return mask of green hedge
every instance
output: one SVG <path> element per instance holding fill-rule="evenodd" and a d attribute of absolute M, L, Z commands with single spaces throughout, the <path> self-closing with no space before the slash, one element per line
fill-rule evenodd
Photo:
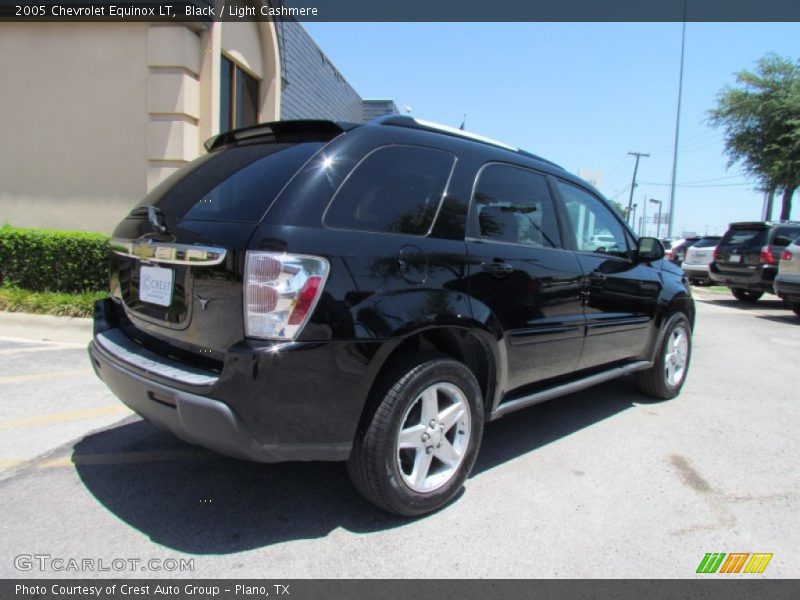
<path fill-rule="evenodd" d="M 67 293 L 108 290 L 109 260 L 108 236 L 89 232 L 18 228 L 5 225 L 0 228 L 0 281 L 6 286 L 14 286 L 34 291 L 49 291 Z"/>

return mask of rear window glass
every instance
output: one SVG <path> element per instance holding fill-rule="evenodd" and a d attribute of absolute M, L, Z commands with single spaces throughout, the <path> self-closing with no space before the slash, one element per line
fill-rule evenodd
<path fill-rule="evenodd" d="M 800 236 L 800 227 L 780 227 L 776 229 L 772 245 L 782 247 L 787 246 Z"/>
<path fill-rule="evenodd" d="M 703 238 L 696 242 L 692 247 L 699 248 L 703 248 L 716 246 L 720 240 L 719 236 L 714 238 Z"/>
<path fill-rule="evenodd" d="M 295 144 L 280 143 L 270 144 L 256 144 L 231 148 L 209 154 L 191 163 L 174 174 L 148 194 L 138 208 L 152 204 L 161 210 L 165 218 L 222 221 L 258 222 L 279 192 L 306 161 L 314 155 L 324 144 L 316 142 Z"/>
<path fill-rule="evenodd" d="M 754 228 L 742 229 L 737 228 L 727 231 L 719 245 L 732 246 L 756 247 L 765 245 L 767 237 L 767 230 Z"/>
<path fill-rule="evenodd" d="M 325 225 L 332 228 L 414 235 L 426 235 L 430 229 L 443 196 L 450 174 L 455 163 L 455 156 L 447 152 L 428 148 L 397 145 L 380 148 L 368 155 L 349 176 L 334 197 L 324 217 Z"/>

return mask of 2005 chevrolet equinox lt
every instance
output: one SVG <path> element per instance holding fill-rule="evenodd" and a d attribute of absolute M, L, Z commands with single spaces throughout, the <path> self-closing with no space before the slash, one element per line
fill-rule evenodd
<path fill-rule="evenodd" d="M 206 143 L 207 153 L 160 184 L 118 225 L 112 237 L 111 298 L 97 303 L 90 356 L 97 374 L 128 407 L 184 440 L 235 457 L 254 461 L 347 460 L 352 481 L 366 498 L 389 512 L 412 516 L 432 511 L 452 499 L 469 475 L 479 449 L 484 423 L 516 410 L 630 373 L 642 394 L 663 400 L 676 396 L 685 381 L 690 359 L 694 304 L 680 268 L 662 259 L 665 250 L 656 238 L 637 238 L 596 190 L 547 160 L 495 141 L 406 116 L 390 116 L 362 125 L 324 121 L 273 122 L 220 134 Z"/>

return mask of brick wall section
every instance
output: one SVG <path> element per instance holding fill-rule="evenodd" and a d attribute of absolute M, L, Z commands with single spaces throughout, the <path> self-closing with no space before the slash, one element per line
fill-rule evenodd
<path fill-rule="evenodd" d="M 379 116 L 400 114 L 393 100 L 379 100 L 363 100 L 363 119 L 365 123 Z"/>
<path fill-rule="evenodd" d="M 281 55 L 282 73 L 281 119 L 316 118 L 357 122 L 363 122 L 362 99 L 298 22 L 275 22 L 279 38 L 279 50 Z"/>
<path fill-rule="evenodd" d="M 361 123 L 383 114 L 396 114 L 397 110 L 392 100 L 364 101 L 315 42 L 301 24 L 291 21 L 275 21 L 275 27 L 277 31 L 282 74 L 281 119 L 317 118 Z"/>

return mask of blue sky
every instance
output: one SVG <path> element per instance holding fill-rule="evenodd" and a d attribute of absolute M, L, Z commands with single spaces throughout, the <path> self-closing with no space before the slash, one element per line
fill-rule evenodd
<path fill-rule="evenodd" d="M 306 23 L 306 28 L 354 87 L 364 98 L 392 98 L 401 109 L 409 105 L 414 116 L 458 127 L 465 112 L 467 129 L 540 154 L 574 172 L 584 168 L 602 171 L 601 192 L 627 205 L 634 160 L 627 151 L 641 151 L 652 155 L 641 160 L 634 199 L 640 216 L 645 197 L 660 199 L 668 206 L 672 151 L 677 101 L 681 24 L 525 23 Z M 708 127 L 705 112 L 714 105 L 717 93 L 739 70 L 752 67 L 757 59 L 770 51 L 796 60 L 800 52 L 800 23 L 769 23 L 720 24 L 688 23 L 682 113 L 676 195 L 675 230 L 721 233 L 730 221 L 760 218 L 763 196 L 736 165 L 727 170 L 722 131 Z M 657 205 L 648 204 L 649 215 Z"/>

